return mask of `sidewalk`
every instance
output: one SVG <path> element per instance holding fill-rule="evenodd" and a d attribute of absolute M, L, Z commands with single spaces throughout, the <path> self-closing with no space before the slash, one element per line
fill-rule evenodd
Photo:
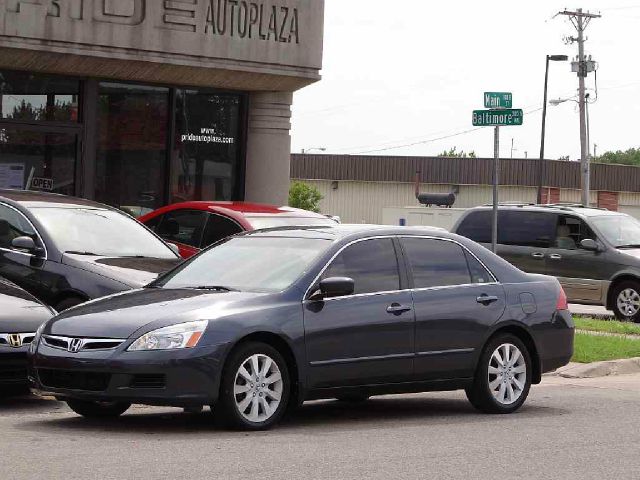
<path fill-rule="evenodd" d="M 569 308 L 571 312 L 574 316 L 586 317 L 598 319 L 610 319 L 614 318 L 613 312 L 607 310 L 605 307 L 597 306 L 570 304 Z"/>

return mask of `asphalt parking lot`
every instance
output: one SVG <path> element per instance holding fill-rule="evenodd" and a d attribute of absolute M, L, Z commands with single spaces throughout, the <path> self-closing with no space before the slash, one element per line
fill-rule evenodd
<path fill-rule="evenodd" d="M 519 413 L 509 416 L 477 415 L 460 392 L 381 397 L 361 405 L 346 405 L 331 401 L 309 403 L 274 431 L 248 434 L 222 431 L 212 424 L 207 414 L 189 415 L 175 409 L 138 407 L 114 422 L 90 422 L 73 415 L 62 403 L 30 397 L 0 400 L 0 453 L 3 479 L 155 479 L 159 478 L 280 479 L 413 479 L 422 478 L 473 479 L 477 478 L 544 479 L 569 478 L 592 479 L 637 479 L 640 468 L 640 375 L 577 380 L 546 377 L 543 384 L 534 388 L 527 404 Z"/>

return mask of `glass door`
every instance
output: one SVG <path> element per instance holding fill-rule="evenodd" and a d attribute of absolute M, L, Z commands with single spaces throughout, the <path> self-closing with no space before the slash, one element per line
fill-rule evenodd
<path fill-rule="evenodd" d="M 57 129 L 52 131 L 41 127 L 18 125 L 0 122 L 0 188 L 13 189 L 36 190 L 71 195 L 76 195 L 76 162 L 78 155 L 78 136 L 76 131 L 70 130 Z"/>

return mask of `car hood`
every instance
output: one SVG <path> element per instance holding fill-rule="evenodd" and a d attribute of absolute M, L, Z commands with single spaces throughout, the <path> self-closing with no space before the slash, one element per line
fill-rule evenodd
<path fill-rule="evenodd" d="M 11 333 L 32 333 L 36 331 L 40 325 L 52 317 L 53 313 L 50 309 L 31 299 L 23 297 L 5 294 L 1 293 L 3 289 L 0 287 L 0 332 L 4 334 Z"/>
<path fill-rule="evenodd" d="M 146 285 L 154 280 L 161 274 L 171 269 L 182 261 L 179 259 L 140 258 L 132 257 L 110 257 L 90 256 L 71 254 L 65 254 L 62 259 L 62 263 L 71 266 L 95 273 L 122 283 L 134 288 L 138 288 Z"/>
<path fill-rule="evenodd" d="M 147 288 L 122 293 L 89 302 L 66 311 L 54 318 L 47 326 L 44 333 L 61 336 L 126 339 L 144 327 L 152 329 L 174 324 L 207 319 L 211 320 L 239 310 L 251 309 L 251 302 L 257 302 L 268 294 L 249 292 L 217 292 L 188 289 L 178 289 Z"/>
<path fill-rule="evenodd" d="M 621 253 L 640 259 L 640 249 L 634 248 L 632 249 L 617 249 L 618 252 Z"/>

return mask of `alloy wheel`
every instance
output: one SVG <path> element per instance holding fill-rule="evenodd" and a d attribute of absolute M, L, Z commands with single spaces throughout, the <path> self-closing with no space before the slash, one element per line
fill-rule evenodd
<path fill-rule="evenodd" d="M 493 353 L 490 359 L 488 369 L 488 380 L 489 388 L 495 400 L 502 405 L 511 405 L 517 402 L 524 392 L 527 381 L 527 370 L 525 358 L 519 348 L 512 344 L 508 343 L 503 343 Z"/>
<path fill-rule="evenodd" d="M 618 309 L 624 316 L 629 317 L 633 317 L 637 315 L 640 309 L 640 295 L 634 288 L 628 288 L 621 291 L 618 296 L 617 301 L 617 305 Z"/>
<path fill-rule="evenodd" d="M 261 423 L 270 419 L 278 409 L 281 402 L 284 388 L 281 372 L 276 362 L 268 356 L 263 354 L 254 354 L 242 362 L 236 374 L 234 384 L 234 395 L 236 408 L 243 418 L 252 423 Z"/>

